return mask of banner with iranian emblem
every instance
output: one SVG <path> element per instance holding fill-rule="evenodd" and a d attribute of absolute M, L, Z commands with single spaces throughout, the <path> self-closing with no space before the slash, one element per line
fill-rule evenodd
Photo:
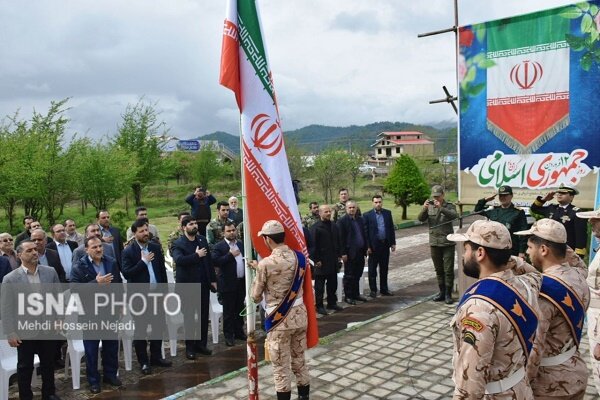
<path fill-rule="evenodd" d="M 573 202 L 580 207 L 594 207 L 600 161 L 600 130 L 595 122 L 600 96 L 600 23 L 599 0 L 595 0 L 459 28 L 459 47 L 458 68 L 460 103 L 459 141 L 460 202 L 473 205 L 478 199 L 490 196 L 500 185 L 513 186 L 515 204 L 529 205 L 536 197 L 562 185 L 579 188 L 580 193 Z"/>
<path fill-rule="evenodd" d="M 269 65 L 258 10 L 255 0 L 228 0 L 227 5 L 227 12 L 224 26 L 220 78 L 220 83 L 233 91 L 241 114 L 242 155 L 244 174 L 245 206 L 247 210 L 244 223 L 249 225 L 253 246 L 263 258 L 271 253 L 262 240 L 256 237 L 264 222 L 277 219 L 284 226 L 286 235 L 285 243 L 291 248 L 302 252 L 308 257 L 307 249 L 295 196 L 292 185 L 271 71 Z M 304 299 L 308 315 L 309 323 L 307 342 L 308 347 L 314 347 L 318 342 L 318 337 L 310 268 L 306 268 L 303 287 Z"/>

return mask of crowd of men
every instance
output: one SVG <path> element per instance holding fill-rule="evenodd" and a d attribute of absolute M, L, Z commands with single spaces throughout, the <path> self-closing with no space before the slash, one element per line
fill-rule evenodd
<path fill-rule="evenodd" d="M 583 399 L 588 374 L 578 349 L 586 311 L 596 381 L 600 373 L 600 281 L 597 277 L 600 261 L 597 256 L 588 271 L 580 256 L 586 255 L 588 220 L 595 236 L 600 238 L 600 211 L 583 213 L 571 203 L 578 190 L 564 186 L 535 200 L 530 210 L 542 217 L 529 229 L 523 210 L 512 203 L 513 191 L 509 186 L 501 186 L 495 195 L 480 200 L 474 209 L 489 219 L 475 221 L 464 234 L 454 234 L 453 224 L 459 218 L 455 205 L 446 200 L 443 187 L 434 185 L 417 218 L 429 226 L 429 243 L 440 292 L 433 300 L 453 303 L 455 242 L 464 244 L 463 272 L 479 280 L 462 296 L 453 321 L 455 399 L 499 398 L 510 393 L 513 398 Z M 107 210 L 98 211 L 95 222 L 85 226 L 81 235 L 72 219 L 51 226 L 48 233 L 30 215 L 23 218 L 24 231 L 14 238 L 8 233 L 0 233 L 0 277 L 3 283 L 75 283 L 120 284 L 124 281 L 154 285 L 167 282 L 167 255 L 171 256 L 177 284 L 196 283 L 198 290 L 194 295 L 181 291 L 185 336 L 185 355 L 189 359 L 213 354 L 208 345 L 208 314 L 211 292 L 217 292 L 223 307 L 223 333 L 227 347 L 247 339 L 242 318 L 246 293 L 243 235 L 244 216 L 235 196 L 219 203 L 211 193 L 199 187 L 185 199 L 191 211 L 178 214 L 177 228 L 169 234 L 164 255 L 159 230 L 149 222 L 146 207 L 136 208 L 136 218 L 122 239 Z M 309 203 L 309 213 L 302 219 L 309 257 L 305 264 L 313 273 L 316 312 L 326 317 L 330 311 L 341 311 L 339 300 L 353 306 L 368 301 L 359 289 L 366 263 L 370 297 L 393 296 L 388 284 L 389 257 L 396 247 L 393 214 L 383 207 L 382 195 L 372 196 L 372 208 L 362 213 L 357 203 L 349 198 L 348 189 L 341 188 L 336 205 Z M 278 398 L 291 398 L 290 376 L 296 374 L 300 399 L 308 399 L 309 381 L 304 359 L 305 342 L 299 339 L 289 348 L 282 344 L 306 334 L 306 305 L 292 301 L 287 327 L 269 330 L 268 343 L 276 357 L 273 361 Z M 273 251 L 272 259 L 250 265 L 259 272 L 251 295 L 257 302 L 264 299 L 267 318 L 290 290 L 291 274 L 301 257 L 285 246 L 282 225 L 270 220 L 259 234 Z M 19 397 L 32 399 L 31 384 L 34 354 L 39 354 L 43 398 L 56 399 L 53 368 L 63 366 L 64 342 L 50 344 L 9 335 L 9 344 L 17 348 Z M 105 340 L 84 339 L 88 383 L 91 393 L 100 393 L 104 384 L 119 386 L 117 337 Z M 162 340 L 134 340 L 134 346 L 142 374 L 152 374 L 152 367 L 167 368 L 172 363 L 162 357 Z M 150 321 L 137 319 L 136 329 L 166 332 L 165 315 L 157 315 Z M 343 299 L 337 299 L 338 274 L 343 270 Z M 281 269 L 279 280 L 269 280 L 267 268 Z M 98 358 L 101 347 L 103 378 L 98 371 Z M 498 195 L 500 204 L 485 208 Z M 558 204 L 545 204 L 556 196 Z"/>

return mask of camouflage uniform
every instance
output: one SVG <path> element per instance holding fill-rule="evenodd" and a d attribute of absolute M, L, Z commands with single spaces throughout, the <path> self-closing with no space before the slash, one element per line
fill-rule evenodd
<path fill-rule="evenodd" d="M 173 243 L 182 236 L 183 236 L 183 231 L 180 229 L 176 229 L 169 234 L 167 242 L 167 247 L 170 254 L 172 253 L 172 251 Z"/>
<path fill-rule="evenodd" d="M 590 305 L 587 312 L 588 335 L 590 348 L 590 356 L 592 368 L 592 373 L 597 391 L 600 395 L 600 362 L 593 357 L 593 351 L 595 346 L 600 343 L 600 256 L 596 255 L 590 264 L 588 274 L 587 281 L 590 291 Z"/>
<path fill-rule="evenodd" d="M 267 334 L 268 348 L 273 367 L 276 392 L 291 392 L 291 381 L 292 371 L 296 378 L 298 386 L 309 385 L 309 372 L 303 356 L 307 345 L 306 341 L 307 319 L 306 308 L 304 304 L 293 306 L 285 319 Z M 296 257 L 294 252 L 284 245 L 274 249 L 271 255 L 261 260 L 258 265 L 257 272 L 252 289 L 252 299 L 257 303 L 261 301 L 264 293 L 267 308 L 276 307 L 283 299 L 290 289 L 296 268 Z M 302 298 L 302 288 L 301 286 L 296 298 Z"/>
<path fill-rule="evenodd" d="M 586 364 L 578 349 L 570 359 L 558 365 L 546 366 L 540 366 L 541 359 L 556 356 L 567 351 L 575 346 L 573 336 L 566 320 L 558 308 L 545 298 L 541 296 L 539 300 L 540 311 L 538 328 L 534 345 L 529 361 L 527 369 L 534 395 L 536 399 L 582 399 L 587 385 L 588 373 Z M 575 255 L 578 261 L 574 266 L 567 263 L 556 265 L 544 270 L 543 274 L 555 277 L 568 284 L 574 292 L 579 294 L 582 302 L 587 309 L 590 298 L 586 280 L 587 270 L 585 264 Z"/>
<path fill-rule="evenodd" d="M 310 229 L 314 223 L 318 222 L 320 219 L 319 215 L 314 216 L 316 215 L 310 213 L 308 214 L 302 218 L 302 224 L 306 229 Z"/>
<path fill-rule="evenodd" d="M 333 214 L 332 215 L 332 221 L 336 221 L 346 215 L 346 203 L 340 202 L 339 202 L 334 205 L 333 204 L 332 210 Z M 357 203 L 357 216 L 361 216 L 362 214 L 360 208 Z"/>
<path fill-rule="evenodd" d="M 216 218 L 209 223 L 206 228 L 206 237 L 210 247 L 212 250 L 212 246 L 224 239 L 223 229 L 226 223 L 232 223 L 233 221 L 228 218 L 224 221 L 220 219 Z"/>
<path fill-rule="evenodd" d="M 513 386 L 501 392 L 487 394 L 486 385 L 509 378 L 519 371 L 524 371 L 526 363 L 526 355 L 514 327 L 502 311 L 491 303 L 476 297 L 471 297 L 460 306 L 450 324 L 453 331 L 453 341 L 454 351 L 453 360 L 455 389 L 453 399 L 458 400 L 478 399 L 495 400 L 529 400 L 534 398 L 528 381 L 525 376 Z M 541 275 L 523 261 L 513 257 L 507 264 L 508 268 L 490 275 L 505 282 L 518 292 L 528 303 L 534 311 L 538 312 L 538 296 L 541 283 Z M 449 234 L 448 239 L 454 241 L 471 241 L 484 246 L 505 249 L 511 249 L 512 243 L 508 230 L 501 224 L 489 221 L 475 221 L 465 234 Z M 487 236 L 483 230 L 479 238 L 487 238 L 484 243 L 469 233 L 480 228 L 487 229 Z M 489 242 L 489 236 L 497 238 L 493 243 Z M 503 229 L 502 233 L 494 229 Z"/>

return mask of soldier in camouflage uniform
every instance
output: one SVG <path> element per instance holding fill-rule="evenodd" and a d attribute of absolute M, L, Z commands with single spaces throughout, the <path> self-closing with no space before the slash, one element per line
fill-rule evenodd
<path fill-rule="evenodd" d="M 495 199 L 496 195 L 481 199 L 476 204 L 474 211 L 487 217 L 489 219 L 504 224 L 511 234 L 511 239 L 513 244 L 512 255 L 524 257 L 527 246 L 527 242 L 523 237 L 514 235 L 514 232 L 525 230 L 528 228 L 527 220 L 524 210 L 512 204 L 513 192 L 510 186 L 505 185 L 500 187 L 497 194 L 499 198 L 500 206 L 495 206 L 489 210 L 484 210 L 487 203 Z"/>
<path fill-rule="evenodd" d="M 206 237 L 209 244 L 209 247 L 212 251 L 212 247 L 217 243 L 223 240 L 224 236 L 223 232 L 223 228 L 227 222 L 234 222 L 229 219 L 229 206 L 228 202 L 222 201 L 217 203 L 217 217 L 211 221 L 208 225 L 206 229 Z"/>
<path fill-rule="evenodd" d="M 531 206 L 531 212 L 561 222 L 565 227 L 567 234 L 567 245 L 573 249 L 579 256 L 586 256 L 588 242 L 587 229 L 587 220 L 577 217 L 576 213 L 581 210 L 572 204 L 574 197 L 580 192 L 576 189 L 561 185 L 556 192 L 552 191 L 548 193 L 545 197 L 538 196 Z M 553 199 L 556 194 L 557 204 L 543 205 L 547 202 Z"/>
<path fill-rule="evenodd" d="M 336 222 L 340 218 L 346 215 L 346 203 L 349 198 L 349 194 L 347 188 L 341 188 L 339 191 L 339 201 L 332 208 L 332 221 Z"/>
<path fill-rule="evenodd" d="M 303 225 L 306 229 L 310 229 L 314 223 L 318 222 L 320 220 L 319 213 L 319 204 L 314 201 L 309 204 L 309 212 L 306 216 L 302 218 L 302 223 Z"/>
<path fill-rule="evenodd" d="M 529 230 L 516 232 L 517 235 L 530 235 L 527 252 L 534 266 L 543 273 L 543 283 L 539 299 L 540 314 L 537 333 L 527 367 L 527 371 L 535 399 L 562 400 L 580 400 L 584 398 L 588 377 L 588 369 L 578 349 L 581 331 L 577 332 L 576 326 L 580 324 L 581 330 L 590 299 L 590 292 L 586 281 L 587 275 L 587 267 L 579 257 L 566 245 L 567 235 L 565 228 L 560 222 L 547 218 L 537 221 Z M 566 315 L 560 303 L 566 304 L 569 311 Z M 553 279 L 555 284 L 551 286 Z"/>
<path fill-rule="evenodd" d="M 453 227 L 453 221 L 458 218 L 458 214 L 455 205 L 446 201 L 444 195 L 444 191 L 441 185 L 434 185 L 432 188 L 432 196 L 433 200 L 426 200 L 421 211 L 418 215 L 418 220 L 422 222 L 427 222 L 429 226 L 429 242 L 431 255 L 436 274 L 440 292 L 433 300 L 438 302 L 445 301 L 448 305 L 453 302 L 452 295 L 454 279 L 454 264 L 455 244 L 446 238 L 447 235 L 454 232 Z"/>
<path fill-rule="evenodd" d="M 591 369 L 596 389 L 600 395 L 600 256 L 598 256 L 598 249 L 596 249 L 596 254 L 589 266 L 588 272 L 587 283 L 590 290 L 590 305 L 587 311 L 587 316 L 588 334 L 590 350 Z M 600 207 L 596 210 L 587 212 L 578 212 L 577 217 L 588 220 L 593 234 L 598 242 L 600 239 Z"/>
<path fill-rule="evenodd" d="M 529 313 L 529 331 L 535 333 L 535 314 L 538 310 L 538 298 L 541 282 L 541 275 L 521 259 L 511 256 L 512 243 L 509 232 L 504 225 L 491 221 L 478 220 L 474 222 L 464 234 L 451 234 L 447 236 L 448 240 L 456 242 L 464 242 L 463 270 L 466 275 L 480 280 L 466 291 L 451 322 L 454 346 L 453 365 L 453 379 L 455 383 L 454 400 L 480 399 L 533 400 L 532 390 L 526 377 L 525 368 L 527 357 L 526 349 L 521 342 L 513 324 L 506 315 L 506 309 L 501 309 L 497 302 L 486 301 L 478 295 L 473 295 L 484 282 L 508 285 L 515 298 L 521 299 L 523 306 L 533 313 L 533 319 Z M 520 304 L 510 312 L 512 319 L 525 318 Z"/>
<path fill-rule="evenodd" d="M 291 385 L 292 373 L 296 376 L 299 400 L 308 400 L 310 379 L 308 367 L 305 361 L 304 354 L 307 344 L 306 340 L 307 316 L 306 308 L 302 301 L 302 285 L 300 285 L 294 305 L 290 310 L 283 321 L 270 330 L 267 335 L 268 349 L 273 366 L 274 379 L 278 400 L 289 400 L 291 396 Z M 273 312 L 286 296 L 291 287 L 297 266 L 297 255 L 284 243 L 285 235 L 284 228 L 280 222 L 272 220 L 265 222 L 259 234 L 264 240 L 267 247 L 272 250 L 272 254 L 259 262 L 253 261 L 249 265 L 257 271 L 253 284 L 251 295 L 254 302 L 259 303 L 264 297 L 266 304 L 267 315 Z"/>

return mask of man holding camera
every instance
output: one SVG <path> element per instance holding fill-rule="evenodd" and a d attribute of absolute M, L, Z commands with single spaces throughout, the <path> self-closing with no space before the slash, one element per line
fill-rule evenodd
<path fill-rule="evenodd" d="M 445 301 L 447 305 L 453 303 L 452 294 L 454 278 L 454 265 L 455 243 L 447 239 L 447 235 L 454 233 L 452 221 L 459 217 L 455 205 L 445 200 L 443 187 L 435 184 L 432 188 L 432 200 L 425 201 L 422 209 L 418 216 L 419 221 L 428 223 L 429 227 L 429 240 L 431 255 L 436 273 L 440 292 L 433 300 L 437 302 Z"/>
<path fill-rule="evenodd" d="M 196 187 L 194 193 L 193 193 L 186 197 L 185 201 L 191 206 L 191 215 L 195 220 L 198 226 L 198 231 L 203 237 L 206 233 L 206 228 L 211 219 L 211 211 L 210 206 L 216 202 L 215 197 L 203 187 Z"/>

